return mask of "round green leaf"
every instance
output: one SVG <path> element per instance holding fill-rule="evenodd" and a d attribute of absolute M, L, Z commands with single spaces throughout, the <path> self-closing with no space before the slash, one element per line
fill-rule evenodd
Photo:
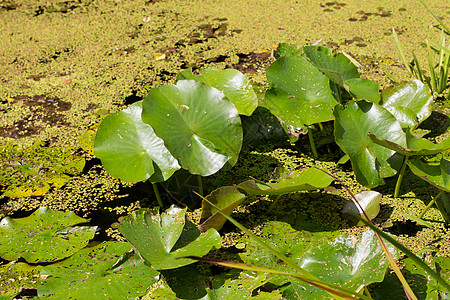
<path fill-rule="evenodd" d="M 107 116 L 103 121 L 97 131 L 95 142 L 94 151 L 95 155 L 101 159 L 103 165 L 108 173 L 127 182 L 136 182 L 145 180 L 149 178 L 151 182 L 159 182 L 164 181 L 170 177 L 180 167 L 177 161 L 170 153 L 164 145 L 164 141 L 156 136 L 151 126 L 143 122 L 141 118 L 142 108 L 142 100 L 117 113 Z"/>
<path fill-rule="evenodd" d="M 371 102 L 378 103 L 380 100 L 379 84 L 373 81 L 367 79 L 357 78 L 353 78 L 345 81 L 346 85 L 347 84 L 349 92 L 356 100 L 367 100 Z"/>
<path fill-rule="evenodd" d="M 179 259 L 177 258 L 188 256 L 202 256 L 208 253 L 213 247 L 217 248 L 221 248 L 221 239 L 218 233 L 215 229 L 211 229 L 204 233 L 200 233 L 199 229 L 191 223 L 185 224 L 185 215 L 186 209 L 180 209 L 173 206 L 161 214 L 158 214 L 158 210 L 148 210 L 142 209 L 134 212 L 123 220 L 119 226 L 119 230 L 134 247 L 139 252 L 141 257 L 149 263 L 156 269 L 171 269 L 194 263 L 196 260 L 188 259 Z"/>
<path fill-rule="evenodd" d="M 130 299 L 135 299 L 145 294 L 146 289 L 159 279 L 159 272 L 145 265 L 145 263 L 132 249 L 131 245 L 125 242 L 105 242 L 94 247 L 86 248 L 78 252 L 69 258 L 61 262 L 44 267 L 40 274 L 41 281 L 38 290 L 38 296 L 50 296 L 49 299 L 109 299 L 113 300 Z"/>
<path fill-rule="evenodd" d="M 79 217 L 72 212 L 60 212 L 41 207 L 28 217 L 17 219 L 6 217 L 0 221 L 0 256 L 7 260 L 17 260 L 21 257 L 31 263 L 56 261 L 67 257 L 78 251 L 87 245 L 88 241 L 94 237 L 97 226 L 69 227 L 78 224 L 87 222 L 90 220 Z"/>
<path fill-rule="evenodd" d="M 429 88 L 429 87 L 418 80 L 410 80 L 412 81 L 402 82 L 394 86 L 384 89 L 381 94 L 381 101 L 378 103 L 381 105 L 394 115 L 401 124 L 402 128 L 411 127 L 411 128 L 416 127 L 423 121 L 431 115 L 432 109 L 433 97 Z"/>
<path fill-rule="evenodd" d="M 258 105 L 258 100 L 255 92 L 245 75 L 234 69 L 227 69 L 223 70 L 219 69 L 208 69 L 200 70 L 200 75 L 196 75 L 192 74 L 192 69 L 188 69 L 181 72 L 178 77 L 181 79 L 189 79 L 199 81 L 207 84 L 223 92 L 228 99 L 232 102 L 240 114 L 250 116 Z"/>
<path fill-rule="evenodd" d="M 383 178 L 389 177 L 395 175 L 401 162 L 398 156 L 394 156 L 395 151 L 376 144 L 369 138 L 368 133 L 374 133 L 378 138 L 390 140 L 406 148 L 406 137 L 399 123 L 392 114 L 382 107 L 376 104 L 363 101 L 356 102 L 352 101 L 347 103 L 346 109 L 341 105 L 337 105 L 334 111 L 335 119 L 336 117 L 334 133 L 336 142 L 343 151 L 350 157 L 357 180 L 366 187 L 374 187 L 383 183 Z"/>
<path fill-rule="evenodd" d="M 329 79 L 325 76 L 315 67 L 303 57 L 281 57 L 270 66 L 266 71 L 268 80 L 272 88 L 266 91 L 262 105 L 266 107 L 284 123 L 288 124 L 297 128 L 305 128 L 305 125 L 310 125 L 315 123 L 328 121 L 333 119 L 332 109 L 336 103 L 335 99 L 332 95 L 329 83 Z"/>
<path fill-rule="evenodd" d="M 208 176 L 218 171 L 227 163 L 232 166 L 236 163 L 242 144 L 242 127 L 238 112 L 232 103 L 226 98 L 222 92 L 201 82 L 190 80 L 179 80 L 176 85 L 169 85 L 150 90 L 148 96 L 144 99 L 143 106 L 142 120 L 153 128 L 157 136 L 164 140 L 165 145 L 170 152 L 178 161 L 182 167 L 188 170 L 193 174 L 199 174 L 203 176 Z"/>

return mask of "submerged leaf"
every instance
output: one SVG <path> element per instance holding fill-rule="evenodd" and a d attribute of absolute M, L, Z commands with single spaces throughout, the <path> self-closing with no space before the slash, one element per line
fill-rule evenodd
<path fill-rule="evenodd" d="M 179 80 L 176 85 L 170 85 L 152 89 L 144 100 L 143 107 L 142 120 L 153 128 L 157 136 L 164 140 L 164 144 L 182 167 L 191 173 L 206 176 L 213 174 L 222 168 L 226 163 L 232 166 L 236 163 L 242 144 L 242 127 L 238 112 L 232 103 L 226 98 L 222 92 L 204 83 L 191 80 Z"/>
<path fill-rule="evenodd" d="M 382 195 L 378 192 L 374 191 L 363 191 L 354 195 L 359 205 L 358 205 L 354 199 L 351 200 L 346 203 L 343 209 L 343 216 L 351 221 L 355 222 L 353 214 L 358 214 L 364 217 L 363 211 L 359 208 L 361 207 L 371 220 L 375 218 L 378 214 L 380 210 L 380 203 Z M 359 221 L 360 222 L 356 222 L 356 226 L 361 226 L 365 224 Z"/>
<path fill-rule="evenodd" d="M 196 261 L 189 259 L 177 259 L 186 256 L 202 256 L 209 252 L 213 247 L 217 248 L 221 248 L 221 239 L 218 233 L 215 229 L 211 229 L 204 233 L 200 233 L 199 229 L 195 227 L 192 223 L 185 224 L 185 215 L 186 209 L 180 209 L 172 206 L 172 207 L 159 215 L 157 210 L 149 210 L 141 209 L 132 213 L 121 222 L 119 226 L 119 230 L 134 247 L 139 252 L 140 256 L 148 262 L 154 269 L 171 269 L 190 264 Z"/>
<path fill-rule="evenodd" d="M 41 207 L 28 217 L 16 219 L 5 217 L 0 222 L 0 256 L 7 260 L 16 260 L 22 258 L 31 263 L 56 261 L 70 256 L 84 247 L 88 244 L 89 240 L 93 238 L 97 228 L 96 226 L 73 226 L 79 224 L 88 222 L 90 220 L 79 217 L 72 212 L 60 212 Z"/>
<path fill-rule="evenodd" d="M 127 182 L 136 182 L 145 180 L 150 178 L 150 182 L 159 182 L 167 180 L 180 166 L 177 161 L 170 153 L 165 146 L 163 140 L 156 136 L 151 126 L 143 122 L 141 118 L 142 108 L 142 100 L 119 112 L 106 117 L 99 127 L 96 134 L 94 151 L 95 155 L 101 159 L 103 165 L 110 175 L 121 179 Z"/>
<path fill-rule="evenodd" d="M 135 299 L 145 294 L 147 287 L 157 281 L 159 277 L 159 272 L 145 265 L 144 261 L 133 251 L 131 245 L 125 242 L 104 242 L 94 247 L 88 247 L 76 253 L 69 258 L 58 263 L 46 266 L 41 272 L 41 280 L 38 289 L 38 297 L 48 296 L 52 299 L 109 299 L 113 300 L 130 299 Z"/>

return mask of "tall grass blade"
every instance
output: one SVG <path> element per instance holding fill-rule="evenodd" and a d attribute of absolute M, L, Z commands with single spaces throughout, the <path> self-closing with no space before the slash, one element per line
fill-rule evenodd
<path fill-rule="evenodd" d="M 411 75 L 414 75 L 412 71 L 408 62 L 407 62 L 402 49 L 397 33 L 396 33 L 394 28 L 392 28 L 392 29 L 394 40 L 396 44 L 398 50 L 400 54 L 401 59 L 403 64 L 407 70 Z"/>
<path fill-rule="evenodd" d="M 427 38 L 426 42 L 428 53 L 428 60 L 430 75 L 430 79 L 433 92 L 437 90 L 437 85 L 436 76 L 434 68 L 434 63 L 432 50 L 429 42 Z"/>
<path fill-rule="evenodd" d="M 447 32 L 448 33 L 450 34 L 450 28 L 434 13 L 426 4 L 423 0 L 419 0 L 422 4 L 430 13 L 440 24 Z"/>

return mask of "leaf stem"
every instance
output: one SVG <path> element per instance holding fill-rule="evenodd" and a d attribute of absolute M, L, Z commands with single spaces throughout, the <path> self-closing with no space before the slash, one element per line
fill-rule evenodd
<path fill-rule="evenodd" d="M 309 127 L 308 130 L 308 136 L 310 143 L 313 154 L 315 158 L 318 158 L 318 154 L 316 149 L 313 137 L 311 127 Z"/>
<path fill-rule="evenodd" d="M 404 174 L 405 172 L 408 159 L 408 158 L 409 157 L 405 156 L 400 172 L 396 183 L 394 194 L 394 198 L 397 198 L 399 194 L 401 183 L 403 179 Z"/>
<path fill-rule="evenodd" d="M 202 197 L 204 195 L 204 191 L 203 187 L 202 176 L 200 175 L 197 176 L 198 186 L 199 193 Z"/>
<path fill-rule="evenodd" d="M 156 183 L 152 183 L 153 188 L 155 195 L 156 198 L 158 203 L 162 210 L 164 207 L 163 202 L 162 202 L 158 188 Z"/>
<path fill-rule="evenodd" d="M 436 201 L 442 194 L 445 191 L 441 190 L 440 191 L 428 204 L 423 211 L 419 214 L 418 218 L 421 219 L 422 219 L 425 214 L 428 210 Z"/>

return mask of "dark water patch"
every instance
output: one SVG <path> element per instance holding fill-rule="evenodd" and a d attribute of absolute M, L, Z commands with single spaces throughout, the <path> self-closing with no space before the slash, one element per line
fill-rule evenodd
<path fill-rule="evenodd" d="M 29 109 L 24 111 L 22 119 L 15 122 L 12 125 L 0 128 L 0 136 L 4 137 L 19 138 L 38 134 L 40 130 L 42 130 L 45 124 L 50 126 L 63 125 L 68 125 L 68 123 L 64 121 L 65 115 L 58 113 L 61 112 L 68 111 L 71 107 L 71 103 L 63 101 L 56 97 L 51 97 L 43 95 L 38 95 L 31 97 L 24 95 L 14 97 L 10 104 L 11 105 L 21 103 Z"/>
<path fill-rule="evenodd" d="M 34 16 L 38 16 L 43 14 L 46 13 L 60 13 L 64 14 L 71 13 L 81 8 L 81 7 L 85 7 L 89 6 L 92 2 L 93 1 L 85 0 L 78 0 L 76 1 L 62 1 L 54 3 L 48 3 L 45 5 L 39 5 L 37 9 L 35 9 L 34 14 Z"/>
<path fill-rule="evenodd" d="M 17 9 L 19 6 L 19 4 L 10 1 L 6 1 L 1 3 L 0 4 L 0 12 L 3 11 L 9 11 Z"/>
<path fill-rule="evenodd" d="M 411 236 L 416 236 L 418 232 L 422 230 L 423 227 L 419 225 L 415 222 L 408 220 L 404 221 L 394 221 L 391 227 L 387 227 L 383 229 L 385 231 L 395 235 L 401 235 L 405 234 Z"/>
<path fill-rule="evenodd" d="M 240 58 L 239 59 L 238 63 L 233 65 L 232 68 L 236 69 L 245 74 L 248 73 L 252 74 L 256 74 L 262 69 L 266 69 L 272 60 L 270 59 L 273 55 L 271 51 L 264 50 L 262 51 L 255 51 L 248 54 L 241 53 L 236 55 Z"/>
<path fill-rule="evenodd" d="M 384 18 L 387 17 L 391 17 L 392 15 L 391 11 L 387 10 L 386 10 L 382 7 L 377 7 L 377 11 L 375 12 L 366 12 L 362 10 L 356 12 L 355 14 L 359 15 L 357 16 L 353 16 L 348 19 L 348 21 L 354 22 L 357 21 L 364 21 L 368 20 L 369 17 L 380 17 Z"/>

